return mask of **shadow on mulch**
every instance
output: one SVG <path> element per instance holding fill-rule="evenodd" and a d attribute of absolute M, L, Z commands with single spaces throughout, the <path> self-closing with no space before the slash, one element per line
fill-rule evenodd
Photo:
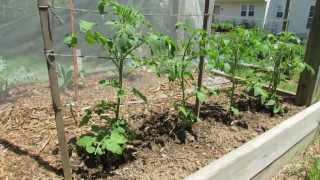
<path fill-rule="evenodd" d="M 2 145 L 10 151 L 11 151 L 17 154 L 18 155 L 24 155 L 29 157 L 36 161 L 39 165 L 47 170 L 52 172 L 59 176 L 63 176 L 63 170 L 61 169 L 59 169 L 50 165 L 50 163 L 46 161 L 39 156 L 31 153 L 12 143 L 7 140 L 3 139 L 0 138 L 0 144 Z"/>

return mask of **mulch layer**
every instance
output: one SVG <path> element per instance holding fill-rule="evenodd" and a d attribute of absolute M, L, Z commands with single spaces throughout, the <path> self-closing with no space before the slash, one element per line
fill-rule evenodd
<path fill-rule="evenodd" d="M 227 95 L 223 92 L 215 97 L 210 97 L 203 107 L 201 115 L 201 121 L 193 125 L 192 132 L 184 132 L 184 140 L 178 139 L 178 133 L 173 131 L 176 127 L 176 112 L 174 108 L 174 102 L 180 98 L 181 94 L 177 85 L 169 82 L 164 78 L 159 78 L 145 71 L 130 74 L 125 82 L 127 87 L 135 87 L 144 93 L 148 98 L 148 104 L 143 103 L 137 98 L 131 95 L 126 98 L 126 103 L 122 107 L 122 111 L 132 130 L 137 134 L 139 138 L 129 143 L 123 156 L 98 159 L 88 158 L 76 150 L 74 143 L 77 137 L 88 132 L 90 127 L 83 127 L 79 128 L 78 124 L 83 114 L 83 108 L 93 105 L 102 99 L 113 100 L 114 96 L 113 90 L 99 85 L 98 81 L 107 78 L 102 74 L 91 75 L 85 78 L 85 84 L 81 91 L 80 101 L 70 107 L 72 91 L 65 92 L 62 96 L 66 134 L 70 153 L 70 161 L 75 179 L 152 179 L 156 180 L 171 179 L 182 179 L 215 160 L 275 126 L 302 109 L 287 102 L 283 103 L 289 111 L 281 116 L 272 116 L 267 112 L 258 112 L 254 108 L 242 108 L 241 116 L 230 124 L 226 120 Z M 63 179 L 55 126 L 54 116 L 51 106 L 51 100 L 49 88 L 47 83 L 34 83 L 18 86 L 10 91 L 10 97 L 0 105 L 0 179 Z M 207 75 L 205 82 L 211 86 L 223 86 L 228 81 L 224 78 Z M 188 92 L 192 92 L 192 84 L 189 82 Z M 191 97 L 190 104 L 194 101 Z"/>

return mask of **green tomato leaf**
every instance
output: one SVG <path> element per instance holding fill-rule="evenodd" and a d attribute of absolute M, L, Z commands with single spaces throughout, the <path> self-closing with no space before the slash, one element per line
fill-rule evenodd
<path fill-rule="evenodd" d="M 262 95 L 264 90 L 259 86 L 254 86 L 254 96 L 256 97 Z"/>
<path fill-rule="evenodd" d="M 76 143 L 78 146 L 85 148 L 89 147 L 93 147 L 93 145 L 96 141 L 97 140 L 96 137 L 88 136 L 83 136 L 79 138 Z"/>
<path fill-rule="evenodd" d="M 183 106 L 178 106 L 178 108 L 179 112 L 183 114 L 184 117 L 187 117 L 188 115 L 188 113 L 187 109 Z"/>
<path fill-rule="evenodd" d="M 99 155 L 103 155 L 104 153 L 100 147 L 97 147 L 94 152 L 95 154 Z"/>
<path fill-rule="evenodd" d="M 94 154 L 96 150 L 96 148 L 92 146 L 89 146 L 85 147 L 86 151 L 90 154 Z"/>
<path fill-rule="evenodd" d="M 230 109 L 230 110 L 232 114 L 232 115 L 237 116 L 241 115 L 240 114 L 240 113 L 239 109 L 236 108 L 232 106 Z"/>
<path fill-rule="evenodd" d="M 115 154 L 121 155 L 123 152 L 124 148 L 120 145 L 116 143 L 110 139 L 105 139 L 102 143 L 102 148 Z"/>
<path fill-rule="evenodd" d="M 95 33 L 90 30 L 89 29 L 86 33 L 86 34 L 85 38 L 87 43 L 90 45 L 95 44 L 97 41 Z"/>
<path fill-rule="evenodd" d="M 207 98 L 207 94 L 202 90 L 201 91 L 197 91 L 196 94 L 196 96 L 200 102 L 204 102 Z"/>
<path fill-rule="evenodd" d="M 68 33 L 66 36 L 65 34 L 64 40 L 64 44 L 66 44 L 69 48 L 74 47 L 76 47 L 77 43 L 77 37 L 73 34 L 69 35 Z"/>
<path fill-rule="evenodd" d="M 133 88 L 132 91 L 134 95 L 142 99 L 143 101 L 147 102 L 147 99 L 145 95 L 135 88 Z"/>
<path fill-rule="evenodd" d="M 114 143 L 121 144 L 121 145 L 126 144 L 128 140 L 127 139 L 124 135 L 120 133 L 116 130 L 113 130 L 111 133 L 110 140 L 114 142 Z"/>
<path fill-rule="evenodd" d="M 108 45 L 109 48 L 112 48 L 113 44 L 113 42 L 106 36 L 99 32 L 95 32 L 95 35 L 96 41 L 103 45 L 103 46 Z"/>
<path fill-rule="evenodd" d="M 272 106 L 276 105 L 276 101 L 274 99 L 270 99 L 270 101 L 269 99 L 265 105 L 268 106 Z"/>
<path fill-rule="evenodd" d="M 83 20 L 80 20 L 80 24 L 79 22 L 80 27 L 80 31 L 83 33 L 87 33 L 87 32 L 92 30 L 95 25 L 96 27 L 96 23 L 91 22 Z"/>

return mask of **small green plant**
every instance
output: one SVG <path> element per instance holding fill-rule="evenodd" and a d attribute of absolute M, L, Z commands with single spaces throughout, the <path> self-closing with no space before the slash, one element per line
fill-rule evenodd
<path fill-rule="evenodd" d="M 106 22 L 105 24 L 112 29 L 112 33 L 105 33 L 94 30 L 97 24 L 83 20 L 80 21 L 80 31 L 84 34 L 86 42 L 90 45 L 97 44 L 103 49 L 105 55 L 112 61 L 116 68 L 118 73 L 118 80 L 103 80 L 99 82 L 101 85 L 111 87 L 116 91 L 116 102 L 109 102 L 103 101 L 92 108 L 85 109 L 85 114 L 80 124 L 82 126 L 87 124 L 93 116 L 93 114 L 97 114 L 101 120 L 107 120 L 107 125 L 102 127 L 92 126 L 92 134 L 80 137 L 77 143 L 80 147 L 84 148 L 89 154 L 102 155 L 107 152 L 111 152 L 115 154 L 122 154 L 124 148 L 127 142 L 127 134 L 126 121 L 122 116 L 120 109 L 124 97 L 127 93 L 127 89 L 123 85 L 123 81 L 124 67 L 127 61 L 131 59 L 136 58 L 134 52 L 144 44 L 146 39 L 145 35 L 141 32 L 145 24 L 144 16 L 138 11 L 125 5 L 121 4 L 114 0 L 100 0 L 98 4 L 98 9 L 101 14 L 105 15 L 106 11 L 111 12 L 110 21 Z M 75 46 L 78 40 L 74 35 L 65 36 L 65 43 L 71 47 Z M 132 94 L 146 101 L 148 100 L 140 91 L 135 88 L 131 89 Z"/>
<path fill-rule="evenodd" d="M 230 115 L 235 116 L 241 115 L 240 114 L 240 112 L 237 106 L 236 99 L 236 91 L 238 83 L 237 76 L 240 67 L 239 65 L 242 60 L 243 59 L 247 57 L 247 48 L 246 44 L 250 41 L 251 36 L 250 31 L 239 27 L 237 27 L 234 31 L 230 33 L 228 39 L 221 41 L 225 44 L 221 47 L 223 47 L 223 50 L 228 58 L 231 58 L 228 60 L 223 62 L 222 63 L 220 58 L 219 60 L 220 66 L 222 65 L 226 72 L 227 70 L 230 75 L 231 75 L 232 86 L 229 92 L 229 108 L 228 110 Z"/>
<path fill-rule="evenodd" d="M 224 22 L 217 22 L 212 24 L 212 29 L 216 32 L 228 32 L 232 31 L 235 27 L 235 26 L 232 22 L 226 21 L 222 21 Z"/>
<path fill-rule="evenodd" d="M 59 84 L 59 88 L 61 92 L 66 91 L 64 90 L 69 89 L 74 85 L 73 78 L 73 68 L 71 66 L 67 68 L 61 65 L 58 65 L 58 72 Z M 81 86 L 85 85 L 84 84 L 83 76 L 84 78 L 83 72 L 80 72 L 80 80 L 79 85 Z"/>
<path fill-rule="evenodd" d="M 318 158 L 316 158 L 313 163 L 310 169 L 308 170 L 307 175 L 307 179 L 310 180 L 319 180 L 320 178 L 320 159 Z"/>
<path fill-rule="evenodd" d="M 259 106 L 263 106 L 266 109 L 272 112 L 272 114 L 276 114 L 281 113 L 285 110 L 282 107 L 281 100 L 279 96 L 275 96 L 265 88 L 263 82 L 262 84 L 261 79 L 259 79 L 255 81 L 249 80 L 248 86 L 248 91 L 247 91 L 250 96 L 256 98 L 257 101 Z"/>
<path fill-rule="evenodd" d="M 71 87 L 73 83 L 73 78 L 72 80 L 73 75 L 73 71 L 72 67 L 66 68 L 64 66 L 58 65 L 58 71 L 59 83 L 59 87 L 60 91 L 64 91 L 66 89 L 72 88 Z"/>
<path fill-rule="evenodd" d="M 199 100 L 203 102 L 207 99 L 207 91 L 202 88 L 201 91 L 197 91 L 191 96 L 186 94 L 186 86 L 189 79 L 193 80 L 193 73 L 194 66 L 193 61 L 199 57 L 200 53 L 206 53 L 198 51 L 199 40 L 203 33 L 206 33 L 199 29 L 193 29 L 190 25 L 182 23 L 178 23 L 176 27 L 184 31 L 185 39 L 181 40 L 177 44 L 170 38 L 166 36 L 157 36 L 151 37 L 150 41 L 153 58 L 157 59 L 150 64 L 156 65 L 157 69 L 157 74 L 166 74 L 170 82 L 175 82 L 179 85 L 182 96 L 180 101 L 176 102 L 175 106 L 181 119 L 183 120 L 184 126 L 186 129 L 190 129 L 193 123 L 197 122 L 197 118 L 193 111 L 187 104 L 187 100 L 194 95 L 199 98 Z"/>
<path fill-rule="evenodd" d="M 312 68 L 306 64 L 302 61 L 303 55 L 304 50 L 300 39 L 295 35 L 291 33 L 287 32 L 283 32 L 278 35 L 269 34 L 267 38 L 266 44 L 268 44 L 270 48 L 270 53 L 268 57 L 271 62 L 273 67 L 271 76 L 267 73 L 264 78 L 269 80 L 269 90 L 270 92 L 266 99 L 265 105 L 271 109 L 272 109 L 273 114 L 283 113 L 284 111 L 282 104 L 282 99 L 277 94 L 277 90 L 280 83 L 289 80 L 294 72 L 300 72 L 305 69 L 309 70 L 313 72 Z"/>
<path fill-rule="evenodd" d="M 92 119 L 94 115 L 98 116 L 100 120 L 104 120 L 106 123 L 106 125 L 102 127 L 95 125 L 91 125 L 91 134 L 82 136 L 77 140 L 77 145 L 85 149 L 89 154 L 98 155 L 103 155 L 109 152 L 119 155 L 123 154 L 124 147 L 128 140 L 126 136 L 127 132 L 127 125 L 125 120 L 121 119 L 114 119 L 114 113 L 116 113 L 116 104 L 104 101 L 100 102 L 93 107 L 88 107 L 84 109 L 85 113 L 79 126 L 84 126 Z"/>

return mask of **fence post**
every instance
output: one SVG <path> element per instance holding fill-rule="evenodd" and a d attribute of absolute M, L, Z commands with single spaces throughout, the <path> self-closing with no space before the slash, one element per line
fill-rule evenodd
<path fill-rule="evenodd" d="M 205 59 L 204 55 L 200 55 L 199 61 L 199 65 L 198 69 L 199 69 L 198 75 L 197 90 L 198 91 L 200 91 L 202 87 L 203 74 L 204 68 L 204 63 Z M 204 18 L 203 19 L 203 29 L 204 31 L 208 31 L 208 22 L 210 14 L 209 15 L 210 0 L 205 0 Z M 196 99 L 196 111 L 197 117 L 198 119 L 200 115 L 201 103 L 198 97 Z M 205 48 L 206 44 L 200 43 L 200 49 L 203 48 Z M 205 33 L 201 38 L 203 40 L 207 38 Z"/>
<path fill-rule="evenodd" d="M 48 0 L 38 0 L 38 5 L 40 20 L 41 30 L 43 39 L 44 47 L 44 51 L 47 63 L 51 95 L 52 97 L 52 104 L 55 115 L 55 119 L 60 151 L 64 173 L 65 180 L 71 180 L 72 178 L 71 168 L 69 163 L 69 159 L 68 150 L 65 137 L 64 125 L 62 111 L 58 82 L 57 71 L 56 67 L 55 58 L 51 53 L 53 53 L 53 41 L 51 31 L 50 22 L 49 5 Z"/>
<path fill-rule="evenodd" d="M 308 105 L 308 106 L 312 104 L 316 101 L 319 96 L 318 87 L 319 89 L 320 83 L 320 43 L 319 38 L 320 40 L 320 0 L 317 0 L 316 3 L 313 20 L 312 27 L 311 27 L 307 46 L 305 58 L 305 62 L 311 66 L 314 70 L 316 74 L 312 74 L 311 72 L 306 70 L 301 74 L 299 82 L 297 94 L 296 99 L 296 104 L 299 105 Z"/>

